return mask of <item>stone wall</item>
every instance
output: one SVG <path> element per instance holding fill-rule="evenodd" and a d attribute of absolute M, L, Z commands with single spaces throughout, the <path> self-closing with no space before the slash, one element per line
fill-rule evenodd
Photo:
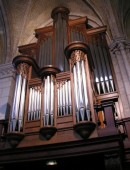
<path fill-rule="evenodd" d="M 14 90 L 15 86 L 15 72 L 13 67 L 11 63 L 6 64 L 0 65 L 0 120 L 5 119 L 7 119 L 9 116 L 11 109 L 13 101 Z"/>

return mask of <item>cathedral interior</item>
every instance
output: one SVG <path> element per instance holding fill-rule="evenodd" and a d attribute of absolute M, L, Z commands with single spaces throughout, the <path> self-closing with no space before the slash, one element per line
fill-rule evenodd
<path fill-rule="evenodd" d="M 56 170 L 72 168 L 76 170 L 91 170 L 95 169 L 106 170 L 130 170 L 130 0 L 50 0 L 0 0 L 0 170 L 19 169 L 30 169 L 30 167 L 38 169 L 52 169 Z"/>

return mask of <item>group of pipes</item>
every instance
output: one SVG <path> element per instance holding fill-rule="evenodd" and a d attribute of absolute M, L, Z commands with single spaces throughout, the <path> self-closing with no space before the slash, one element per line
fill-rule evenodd
<path fill-rule="evenodd" d="M 86 120 L 90 121 L 90 111 L 88 97 L 87 85 L 85 66 L 85 61 L 83 60 L 79 60 L 81 61 L 78 61 L 74 64 L 73 69 L 74 86 L 74 90 L 75 106 L 76 118 L 77 122 L 81 121 L 85 121 Z"/>
<path fill-rule="evenodd" d="M 22 130 L 23 122 L 24 107 L 25 103 L 25 98 L 26 88 L 26 84 L 27 82 L 26 77 L 22 77 L 22 75 L 21 74 L 17 74 L 16 79 L 16 83 L 14 97 L 13 103 L 12 112 L 10 120 L 9 130 L 10 132 L 14 131 L 18 131 L 20 132 Z"/>
<path fill-rule="evenodd" d="M 70 80 L 66 81 L 68 80 L 61 82 L 58 83 L 57 94 L 58 92 L 58 116 L 63 116 L 67 115 L 72 114 L 72 108 L 71 93 L 71 89 Z"/>
<path fill-rule="evenodd" d="M 32 120 L 36 120 L 40 119 L 41 111 L 41 87 L 39 86 L 33 86 L 35 87 L 30 87 L 29 92 L 29 97 L 28 112 L 27 119 L 28 121 Z"/>

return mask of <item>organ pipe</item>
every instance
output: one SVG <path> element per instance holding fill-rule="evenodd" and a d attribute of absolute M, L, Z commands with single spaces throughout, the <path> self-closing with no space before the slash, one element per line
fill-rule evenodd
<path fill-rule="evenodd" d="M 35 87 L 30 87 L 29 94 L 29 98 L 28 113 L 28 121 L 35 120 L 36 120 L 40 119 L 41 107 L 41 87 L 39 86 L 33 86 Z"/>
<path fill-rule="evenodd" d="M 19 117 L 19 125 L 18 129 L 19 127 L 18 131 L 20 131 L 21 126 L 22 127 L 23 122 L 22 118 L 23 120 L 24 110 L 25 100 L 26 86 L 26 78 L 23 78 L 23 82 L 21 92 L 21 99 L 20 104 Z"/>
<path fill-rule="evenodd" d="M 29 65 L 26 63 L 21 63 L 17 65 L 17 68 L 16 83 L 14 96 L 13 103 L 12 112 L 10 117 L 10 121 L 9 132 L 17 132 L 15 131 L 20 132 L 22 130 L 23 126 L 24 111 L 25 101 L 26 88 L 27 78 L 28 80 Z"/>
<path fill-rule="evenodd" d="M 40 73 L 41 76 L 43 81 L 43 86 L 44 90 L 43 97 L 43 128 L 46 127 L 54 126 L 55 122 L 54 120 L 55 116 L 55 107 L 54 109 L 55 103 L 54 97 L 55 95 L 55 75 L 59 72 L 61 71 L 57 68 L 51 65 L 48 65 L 41 68 Z M 59 102 L 58 105 L 60 104 Z"/>
<path fill-rule="evenodd" d="M 106 46 L 105 37 L 104 33 L 99 33 L 97 36 L 97 34 L 91 37 L 89 37 L 91 52 L 92 50 L 92 55 L 95 66 L 94 77 L 95 75 L 95 81 L 97 92 L 98 94 L 102 94 L 109 93 L 115 91 L 114 84 L 112 76 L 112 73 L 110 65 L 109 58 Z"/>
<path fill-rule="evenodd" d="M 73 76 L 74 90 L 74 97 L 75 101 L 74 106 L 75 104 L 75 110 L 76 122 L 91 121 L 90 103 L 89 98 L 90 97 L 88 92 L 87 81 L 86 66 L 87 68 L 86 62 L 88 62 L 86 53 L 87 53 L 89 49 L 85 43 L 76 41 L 77 42 L 73 42 L 66 47 L 65 52 L 65 53 L 68 58 L 70 62 L 70 66 L 72 71 Z"/>
<path fill-rule="evenodd" d="M 59 82 L 57 86 L 58 100 L 58 116 L 64 116 L 70 114 L 71 114 L 71 109 L 72 111 L 71 107 L 72 109 L 71 102 L 71 91 L 70 84 L 70 80 L 64 80 L 66 81 Z"/>
<path fill-rule="evenodd" d="M 64 49 L 67 44 L 67 36 L 68 38 L 67 33 L 67 23 L 69 11 L 67 8 L 63 7 L 58 7 L 53 10 L 51 15 L 54 20 L 55 36 L 55 62 L 56 66 L 60 68 L 61 72 L 62 71 L 68 70 L 68 64 L 65 57 L 64 56 Z"/>

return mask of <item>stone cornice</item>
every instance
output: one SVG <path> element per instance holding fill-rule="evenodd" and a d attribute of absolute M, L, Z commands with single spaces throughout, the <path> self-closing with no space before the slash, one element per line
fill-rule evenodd
<path fill-rule="evenodd" d="M 119 38 L 114 39 L 112 43 L 112 45 L 111 43 L 109 47 L 111 51 L 111 52 L 115 53 L 115 52 L 127 49 L 130 49 L 130 42 L 123 37 L 119 37 Z"/>
<path fill-rule="evenodd" d="M 0 79 L 13 76 L 15 75 L 15 70 L 13 66 L 12 67 L 12 63 L 6 63 L 8 64 L 4 64 L 0 65 Z"/>

